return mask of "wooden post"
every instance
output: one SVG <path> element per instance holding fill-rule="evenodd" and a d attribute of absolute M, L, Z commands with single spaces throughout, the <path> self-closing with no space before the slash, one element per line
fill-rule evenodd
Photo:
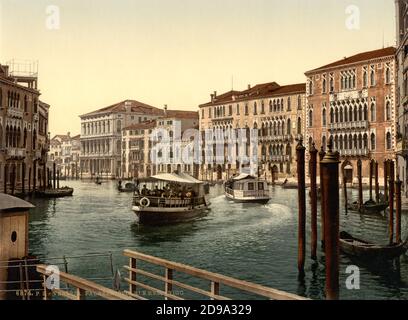
<path fill-rule="evenodd" d="M 35 194 L 36 188 L 37 172 L 36 160 L 34 160 L 33 169 L 33 191 Z"/>
<path fill-rule="evenodd" d="M 8 172 L 8 166 L 9 165 L 5 164 L 4 169 L 4 194 L 7 194 L 7 188 Z"/>
<path fill-rule="evenodd" d="M 397 174 L 397 178 L 395 184 L 395 191 L 396 211 L 395 217 L 396 231 L 396 242 L 397 244 L 401 243 L 401 213 L 402 209 L 401 196 L 401 190 L 402 182 Z"/>
<path fill-rule="evenodd" d="M 47 188 L 47 171 L 46 162 L 44 162 L 43 167 L 43 186 L 44 192 Z"/>
<path fill-rule="evenodd" d="M 214 295 L 219 295 L 220 284 L 217 282 L 212 281 L 211 284 L 211 294 Z M 211 300 L 216 300 L 213 298 L 211 298 Z"/>
<path fill-rule="evenodd" d="M 25 192 L 25 177 L 26 171 L 25 164 L 23 161 L 22 166 L 22 175 L 21 179 L 22 187 L 22 193 L 24 196 Z"/>
<path fill-rule="evenodd" d="M 11 193 L 13 196 L 15 191 L 15 187 L 16 171 L 16 166 L 17 165 L 13 164 L 12 171 L 12 182 L 11 189 Z"/>
<path fill-rule="evenodd" d="M 386 202 L 388 199 L 388 176 L 389 166 L 389 162 L 388 160 L 384 160 L 384 198 Z"/>
<path fill-rule="evenodd" d="M 137 274 L 135 270 L 137 269 L 136 259 L 134 258 L 130 258 L 130 266 L 131 270 L 129 270 L 130 275 L 129 276 L 130 280 L 135 282 L 136 280 L 136 274 Z M 129 289 L 130 293 L 136 293 L 136 285 L 131 283 L 129 286 Z"/>
<path fill-rule="evenodd" d="M 324 225 L 324 220 L 323 207 L 324 205 L 322 199 L 323 201 L 324 196 L 323 181 L 322 176 L 323 178 L 322 169 L 321 162 L 322 162 L 326 154 L 322 145 L 321 150 L 319 153 L 319 161 L 320 181 L 320 189 L 321 209 L 321 244 L 323 251 L 325 246 L 324 236 L 325 238 Z"/>
<path fill-rule="evenodd" d="M 375 189 L 376 201 L 378 204 L 380 200 L 379 183 L 379 165 L 377 161 L 375 163 Z"/>
<path fill-rule="evenodd" d="M 53 189 L 57 188 L 56 187 L 56 165 L 54 161 L 53 166 Z"/>
<path fill-rule="evenodd" d="M 373 199 L 373 182 L 372 180 L 374 163 L 372 162 L 375 160 L 371 160 L 370 162 L 369 175 L 370 175 L 369 180 L 369 186 L 370 190 L 368 191 L 370 191 L 369 195 L 370 193 L 370 199 L 368 200 L 372 201 Z"/>
<path fill-rule="evenodd" d="M 300 275 L 304 275 L 305 256 L 306 234 L 306 198 L 305 191 L 306 187 L 305 178 L 305 148 L 302 144 L 302 140 L 300 140 L 296 149 L 297 155 L 297 165 L 298 187 L 298 270 Z"/>
<path fill-rule="evenodd" d="M 60 170 L 57 170 L 57 189 L 61 188 L 60 187 Z"/>
<path fill-rule="evenodd" d="M 391 159 L 389 163 L 390 164 L 389 169 L 389 221 L 389 243 L 392 244 L 394 243 L 394 191 L 394 163 Z"/>
<path fill-rule="evenodd" d="M 357 163 L 358 181 L 358 206 L 359 210 L 361 210 L 363 205 L 363 198 L 362 179 L 362 160 L 360 159 L 358 159 Z"/>
<path fill-rule="evenodd" d="M 317 231 L 317 156 L 318 152 L 316 148 L 314 142 L 310 151 L 310 170 L 311 192 L 311 259 L 316 260 L 317 258 L 317 236 L 318 238 Z"/>
<path fill-rule="evenodd" d="M 325 227 L 326 281 L 326 298 L 329 300 L 335 300 L 339 298 L 339 172 L 338 170 L 340 161 L 338 153 L 333 153 L 332 150 L 333 142 L 330 140 L 329 150 L 322 162 L 323 183 L 325 192 L 322 201 L 324 205 Z"/>
<path fill-rule="evenodd" d="M 172 283 L 169 282 L 173 280 L 173 270 L 168 268 L 166 268 L 165 271 L 165 280 L 166 278 L 165 286 L 165 290 L 166 294 L 172 294 L 173 287 Z M 168 300 L 167 296 L 166 298 L 165 296 L 165 300 Z"/>
<path fill-rule="evenodd" d="M 31 181 L 32 173 L 32 169 L 33 168 L 29 167 L 29 171 L 28 182 L 28 192 L 31 193 Z"/>
<path fill-rule="evenodd" d="M 345 211 L 347 215 L 348 212 L 348 203 L 347 186 L 347 178 L 344 173 L 343 171 L 344 176 L 343 174 L 343 189 L 345 205 Z"/>

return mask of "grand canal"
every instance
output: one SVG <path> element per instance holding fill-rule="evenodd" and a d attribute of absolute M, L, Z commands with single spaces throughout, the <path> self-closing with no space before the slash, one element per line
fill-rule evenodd
<path fill-rule="evenodd" d="M 308 259 L 306 265 L 306 278 L 299 282 L 297 271 L 297 190 L 284 190 L 279 187 L 271 187 L 273 200 L 265 206 L 230 203 L 223 197 L 221 185 L 211 188 L 211 209 L 206 217 L 191 223 L 161 227 L 145 227 L 137 225 L 135 216 L 131 209 L 131 194 L 121 194 L 117 192 L 114 182 L 106 182 L 100 187 L 91 182 L 71 181 L 65 183 L 75 188 L 74 197 L 54 200 L 34 200 L 36 208 L 31 211 L 29 236 L 31 253 L 39 256 L 48 263 L 61 263 L 57 258 L 67 257 L 69 272 L 84 277 L 93 279 L 107 286 L 112 287 L 112 270 L 120 270 L 123 276 L 127 274 L 121 267 L 129 262 L 121 254 L 124 249 L 131 249 L 200 268 L 317 299 L 324 299 L 324 256 L 319 252 L 318 263 Z M 341 299 L 408 299 L 408 257 L 404 256 L 398 262 L 362 264 L 358 261 L 352 261 L 342 254 L 340 271 Z M 366 239 L 387 242 L 387 217 L 363 215 L 341 212 L 341 228 Z M 360 266 L 361 290 L 347 290 L 345 283 L 347 278 L 346 269 L 350 265 Z M 407 216 L 404 214 L 402 223 L 403 237 L 407 235 Z M 97 256 L 92 254 L 112 252 L 112 266 L 108 255 Z M 349 198 L 356 198 L 356 191 L 350 191 Z"/>

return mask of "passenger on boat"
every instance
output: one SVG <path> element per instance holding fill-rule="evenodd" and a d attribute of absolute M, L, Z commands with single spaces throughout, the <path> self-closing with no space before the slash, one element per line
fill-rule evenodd
<path fill-rule="evenodd" d="M 146 185 L 144 185 L 141 191 L 141 193 L 143 196 L 147 196 L 149 194 L 149 190 L 148 190 Z"/>

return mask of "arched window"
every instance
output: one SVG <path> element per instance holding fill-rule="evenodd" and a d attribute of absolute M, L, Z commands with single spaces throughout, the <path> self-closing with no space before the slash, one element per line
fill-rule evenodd
<path fill-rule="evenodd" d="M 368 74 L 366 66 L 364 69 L 363 76 L 363 87 L 365 87 L 365 89 L 368 85 Z"/>
<path fill-rule="evenodd" d="M 368 120 L 368 109 L 366 104 L 364 105 L 363 120 L 366 121 Z"/>
<path fill-rule="evenodd" d="M 288 119 L 287 124 L 287 135 L 291 135 L 291 121 L 292 120 Z"/>
<path fill-rule="evenodd" d="M 326 89 L 327 83 L 326 78 L 324 78 L 322 84 L 322 93 L 326 93 Z"/>
<path fill-rule="evenodd" d="M 302 98 L 300 94 L 298 97 L 298 110 L 301 110 L 302 108 Z"/>
<path fill-rule="evenodd" d="M 322 126 L 326 126 L 326 109 L 324 108 L 322 112 Z"/>
<path fill-rule="evenodd" d="M 312 128 L 313 126 L 313 112 L 311 109 L 309 112 L 309 119 L 308 117 L 309 121 L 309 128 Z"/>
<path fill-rule="evenodd" d="M 375 84 L 375 72 L 373 68 L 372 69 L 370 73 L 370 84 L 371 86 L 375 86 L 376 82 Z"/>
<path fill-rule="evenodd" d="M 389 67 L 386 68 L 386 73 L 385 78 L 386 84 L 390 84 L 391 80 L 391 71 Z"/>
<path fill-rule="evenodd" d="M 122 125 L 121 120 L 117 120 L 117 132 L 120 133 L 122 129 Z"/>
<path fill-rule="evenodd" d="M 312 95 L 313 95 L 313 81 L 309 81 L 309 94 Z"/>
<path fill-rule="evenodd" d="M 371 113 L 371 121 L 374 122 L 376 121 L 376 108 L 375 103 L 372 103 L 370 108 L 371 110 L 370 109 Z"/>
<path fill-rule="evenodd" d="M 322 145 L 324 152 L 326 149 L 327 145 L 326 136 L 323 136 L 322 139 Z"/>
<path fill-rule="evenodd" d="M 334 122 L 334 112 L 333 108 L 331 108 L 330 113 L 330 123 L 333 124 Z"/>
<path fill-rule="evenodd" d="M 291 111 L 291 99 L 289 96 L 287 99 L 287 110 L 290 111 Z"/>
<path fill-rule="evenodd" d="M 300 117 L 299 116 L 297 123 L 297 130 L 298 128 L 297 132 L 299 136 L 300 135 L 302 134 L 302 121 Z"/>
<path fill-rule="evenodd" d="M 371 136 L 371 150 L 376 150 L 376 138 L 374 133 L 372 133 Z"/>
<path fill-rule="evenodd" d="M 387 150 L 391 150 L 392 148 L 392 142 L 391 133 L 389 132 L 387 132 L 386 139 L 386 146 Z"/>
<path fill-rule="evenodd" d="M 390 121 L 391 119 L 391 105 L 390 101 L 387 101 L 386 104 L 386 121 Z"/>

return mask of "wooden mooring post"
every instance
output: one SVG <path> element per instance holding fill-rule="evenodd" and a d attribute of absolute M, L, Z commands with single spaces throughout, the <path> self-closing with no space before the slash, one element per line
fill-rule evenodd
<path fill-rule="evenodd" d="M 57 188 L 56 187 L 56 164 L 54 161 L 53 166 L 53 189 Z"/>
<path fill-rule="evenodd" d="M 394 164 L 393 160 L 390 160 L 389 163 L 389 227 L 388 225 L 389 233 L 389 243 L 393 245 L 394 239 L 394 193 L 395 179 Z"/>
<path fill-rule="evenodd" d="M 348 203 L 347 186 L 347 178 L 344 174 L 343 176 L 343 188 L 344 198 L 345 212 L 347 216 L 348 213 Z"/>
<path fill-rule="evenodd" d="M 12 169 L 12 179 L 11 183 L 12 181 L 11 188 L 11 194 L 14 195 L 15 191 L 16 174 L 16 166 L 17 165 L 13 164 Z"/>
<path fill-rule="evenodd" d="M 324 198 L 322 199 L 325 219 L 325 251 L 326 273 L 326 299 L 331 300 L 337 300 L 339 297 L 339 162 L 339 154 L 332 151 L 333 142 L 330 141 L 328 152 L 322 162 L 321 162 L 323 177 Z"/>
<path fill-rule="evenodd" d="M 57 189 L 61 188 L 60 187 L 60 170 L 57 170 Z"/>
<path fill-rule="evenodd" d="M 379 203 L 380 199 L 379 182 L 379 165 L 377 161 L 375 163 L 375 190 L 376 202 Z"/>
<path fill-rule="evenodd" d="M 322 176 L 323 178 L 322 169 L 321 162 L 322 162 L 326 154 L 322 145 L 320 152 L 319 153 L 319 162 L 320 188 L 321 208 L 321 246 L 323 251 L 324 251 L 325 243 L 324 239 L 325 235 L 324 222 L 324 216 L 323 211 L 324 213 L 323 202 L 324 196 L 323 181 Z"/>
<path fill-rule="evenodd" d="M 374 160 L 372 160 L 370 161 L 369 176 L 370 174 L 369 181 L 369 200 L 372 201 L 373 201 L 373 176 L 374 164 Z"/>
<path fill-rule="evenodd" d="M 358 159 L 357 164 L 358 183 L 358 204 L 359 210 L 361 210 L 363 205 L 363 197 L 362 178 L 362 160 L 360 159 Z"/>
<path fill-rule="evenodd" d="M 33 191 L 35 194 L 36 190 L 36 186 L 37 174 L 37 162 L 38 161 L 34 160 L 33 167 Z"/>
<path fill-rule="evenodd" d="M 311 199 L 311 259 L 316 260 L 317 258 L 317 240 L 318 236 L 317 233 L 317 156 L 318 152 L 316 148 L 314 142 L 310 151 L 310 183 L 311 189 L 310 193 Z"/>
<path fill-rule="evenodd" d="M 25 192 L 25 180 L 26 170 L 25 163 L 22 163 L 22 169 L 21 167 L 22 173 L 21 179 L 22 189 L 22 193 L 24 196 Z"/>
<path fill-rule="evenodd" d="M 305 168 L 305 148 L 301 139 L 300 139 L 296 149 L 297 157 L 297 165 L 298 187 L 298 267 L 299 275 L 304 276 L 305 255 L 306 237 L 306 197 Z"/>
<path fill-rule="evenodd" d="M 30 165 L 29 169 L 28 180 L 28 192 L 30 195 L 31 191 L 31 185 L 32 169 Z"/>
<path fill-rule="evenodd" d="M 384 195 L 385 201 L 388 201 L 388 178 L 389 166 L 389 162 L 390 161 L 386 160 L 384 162 Z"/>
<path fill-rule="evenodd" d="M 4 169 L 4 194 L 7 194 L 7 188 L 8 172 L 8 168 L 7 164 L 5 164 Z"/>
<path fill-rule="evenodd" d="M 401 190 L 402 182 L 397 174 L 397 178 L 395 182 L 395 194 L 396 210 L 395 214 L 396 234 L 396 242 L 397 244 L 401 243 L 401 213 L 402 209 L 401 194 Z"/>

